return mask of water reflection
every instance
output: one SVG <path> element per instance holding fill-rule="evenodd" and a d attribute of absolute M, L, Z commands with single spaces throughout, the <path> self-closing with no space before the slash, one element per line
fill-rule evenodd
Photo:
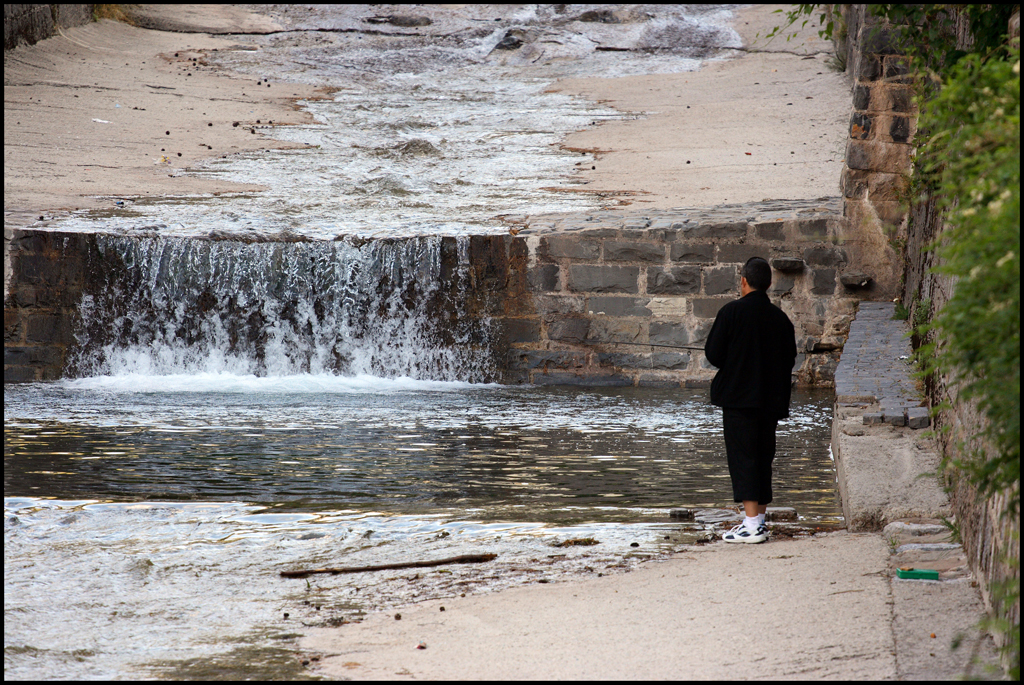
<path fill-rule="evenodd" d="M 406 393 L 399 404 L 390 393 L 317 395 L 176 394 L 169 407 L 163 394 L 113 396 L 109 414 L 134 417 L 129 425 L 96 425 L 88 419 L 89 399 L 65 388 L 74 409 L 70 420 L 26 416 L 32 401 L 14 394 L 5 432 L 5 493 L 69 498 L 243 501 L 317 510 L 334 507 L 372 507 L 405 512 L 452 506 L 485 507 L 520 505 L 543 512 L 559 506 L 599 506 L 612 499 L 620 507 L 723 506 L 732 504 L 717 410 L 707 404 L 704 391 L 569 391 L 495 387 L 462 393 Z M 804 394 L 792 421 L 781 424 L 776 477 L 780 496 L 809 517 L 837 515 L 828 450 L 830 401 L 826 393 Z"/>

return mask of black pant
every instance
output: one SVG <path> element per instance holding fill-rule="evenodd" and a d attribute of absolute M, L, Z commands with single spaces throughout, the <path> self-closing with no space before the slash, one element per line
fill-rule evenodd
<path fill-rule="evenodd" d="M 761 409 L 723 408 L 723 423 L 728 465 L 733 487 L 734 502 L 756 501 L 763 506 L 772 502 L 771 472 L 776 446 L 776 434 L 777 420 L 767 417 Z"/>

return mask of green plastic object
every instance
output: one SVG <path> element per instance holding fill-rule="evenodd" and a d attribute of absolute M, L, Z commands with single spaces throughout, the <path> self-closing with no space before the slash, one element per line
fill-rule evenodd
<path fill-rule="evenodd" d="M 924 569 L 901 568 L 897 570 L 899 579 L 913 579 L 936 580 L 940 579 L 938 570 Z"/>

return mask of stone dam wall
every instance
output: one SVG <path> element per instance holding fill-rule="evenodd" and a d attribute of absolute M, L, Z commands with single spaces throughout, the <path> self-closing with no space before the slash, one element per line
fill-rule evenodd
<path fill-rule="evenodd" d="M 474 320 L 490 334 L 469 344 L 488 346 L 495 381 L 544 385 L 696 387 L 707 385 L 716 370 L 704 360 L 702 345 L 720 306 L 739 296 L 740 267 L 751 256 L 764 256 L 773 266 L 772 300 L 790 316 L 796 326 L 799 352 L 793 381 L 807 385 L 830 386 L 857 300 L 878 296 L 872 278 L 849 268 L 850 237 L 836 198 L 811 201 L 775 201 L 713 208 L 656 211 L 603 211 L 573 216 L 537 217 L 505 234 L 442 238 L 440 278 L 451 295 L 438 299 L 429 315 L 442 323 L 456 315 Z M 79 305 L 84 293 L 94 293 L 124 278 L 124 264 L 97 249 L 97 234 L 5 229 L 5 382 L 55 379 L 75 372 L 68 366 L 83 327 Z M 281 244 L 281 249 L 310 240 L 292 235 L 257 239 Z M 244 240 L 221 236 L 191 239 L 244 244 Z M 423 238 L 387 238 L 392 243 Z M 160 240 L 151 234 L 136 240 Z"/>

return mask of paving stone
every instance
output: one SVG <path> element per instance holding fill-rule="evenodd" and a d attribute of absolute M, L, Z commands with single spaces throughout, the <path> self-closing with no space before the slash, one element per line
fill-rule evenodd
<path fill-rule="evenodd" d="M 896 411 L 892 412 L 883 412 L 884 422 L 897 427 L 901 427 L 906 425 L 906 417 L 902 411 Z"/>
<path fill-rule="evenodd" d="M 755 236 L 763 240 L 776 240 L 781 241 L 785 239 L 784 226 L 784 222 L 780 221 L 773 221 L 771 222 L 762 222 L 754 225 Z"/>
<path fill-rule="evenodd" d="M 927 428 L 930 424 L 930 410 L 926 407 L 912 407 L 907 409 L 906 413 L 908 426 L 913 429 Z"/>
<path fill-rule="evenodd" d="M 540 338 L 540 322 L 537 320 L 525 319 L 504 319 L 505 330 L 509 343 L 537 342 Z"/>
<path fill-rule="evenodd" d="M 742 264 L 753 257 L 759 257 L 764 258 L 768 256 L 769 251 L 767 247 L 762 245 L 757 245 L 739 244 L 735 245 L 727 244 L 723 244 L 718 247 L 717 261 L 720 263 L 738 263 Z"/>
<path fill-rule="evenodd" d="M 556 291 L 560 289 L 559 280 L 559 266 L 555 264 L 540 264 L 528 270 L 527 277 L 528 283 L 531 291 Z"/>
<path fill-rule="evenodd" d="M 565 258 L 597 261 L 600 256 L 600 243 L 596 240 L 581 239 L 575 236 L 549 236 L 541 238 L 540 252 L 541 256 L 552 259 Z"/>
<path fill-rule="evenodd" d="M 653 352 L 650 359 L 652 367 L 656 369 L 678 370 L 687 368 L 690 362 L 690 356 L 688 353 L 676 352 Z"/>
<path fill-rule="evenodd" d="M 731 299 L 721 298 L 693 299 L 693 310 L 694 316 L 701 318 L 714 319 L 721 307 L 728 303 Z"/>
<path fill-rule="evenodd" d="M 783 257 L 781 258 L 775 258 L 770 261 L 772 267 L 777 270 L 786 273 L 794 273 L 803 271 L 806 265 L 803 259 L 797 258 Z"/>
<path fill-rule="evenodd" d="M 811 292 L 816 295 L 830 295 L 834 293 L 836 288 L 836 269 L 824 268 L 826 269 L 814 269 Z"/>
<path fill-rule="evenodd" d="M 741 238 L 746 236 L 748 229 L 748 225 L 745 220 L 736 222 L 712 223 L 702 223 L 695 226 L 688 225 L 683 229 L 684 235 L 688 238 L 705 238 L 728 239 Z"/>
<path fill-rule="evenodd" d="M 683 323 L 663 322 L 651 322 L 649 326 L 649 340 L 651 344 L 675 346 L 682 346 L 691 344 L 693 337 L 689 326 Z"/>
<path fill-rule="evenodd" d="M 594 319 L 591 323 L 586 342 L 591 343 L 646 343 L 646 324 L 635 320 L 610 318 L 608 319 Z"/>

